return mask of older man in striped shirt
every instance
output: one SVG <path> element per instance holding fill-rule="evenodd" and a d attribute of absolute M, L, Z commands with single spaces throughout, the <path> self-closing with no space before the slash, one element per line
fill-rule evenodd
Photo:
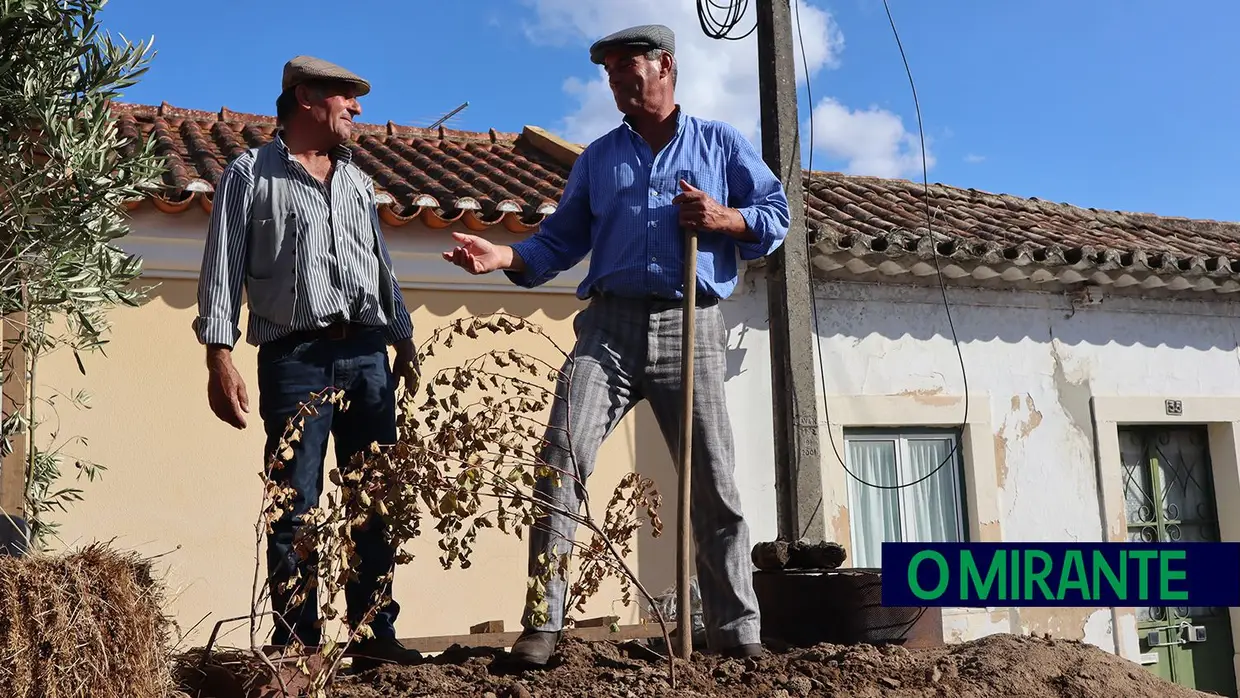
<path fill-rule="evenodd" d="M 380 228 L 373 183 L 352 161 L 348 144 L 354 117 L 361 112 L 357 99 L 370 91 L 368 82 L 345 69 L 314 57 L 298 56 L 286 64 L 276 110 L 280 127 L 270 144 L 243 153 L 228 165 L 217 184 L 200 276 L 195 332 L 207 351 L 209 405 L 218 418 L 241 430 L 250 406 L 245 384 L 230 356 L 240 334 L 238 326 L 243 286 L 249 303 L 247 342 L 258 347 L 259 412 L 266 434 L 266 454 L 272 454 L 288 422 L 312 392 L 333 387 L 344 391 L 350 404 L 346 411 L 327 405 L 306 419 L 301 438 L 292 445 L 293 458 L 275 475 L 297 491 L 294 509 L 273 525 L 267 555 L 274 610 L 284 617 L 275 627 L 273 644 L 286 645 L 294 635 L 309 647 L 319 645 L 318 601 L 312 588 L 303 604 L 295 605 L 282 586 L 295 568 L 308 578 L 313 569 L 292 550 L 301 515 L 319 502 L 329 434 L 333 436 L 338 467 L 346 467 L 352 456 L 374 442 L 393 443 L 397 438 L 395 392 L 400 378 L 408 382 L 416 371 L 411 319 L 403 301 Z M 361 559 L 357 579 L 346 586 L 347 617 L 352 628 L 360 625 L 395 557 L 377 518 L 355 536 Z M 400 607 L 394 600 L 381 608 L 369 625 L 375 637 L 356 644 L 354 666 L 361 669 L 380 661 L 404 663 L 421 657 L 397 643 L 393 626 Z M 396 345 L 396 363 L 389 365 L 388 345 Z"/>
<path fill-rule="evenodd" d="M 539 285 L 591 255 L 590 266 L 578 296 L 591 302 L 577 318 L 571 387 L 560 383 L 542 456 L 550 465 L 586 482 L 604 438 L 640 399 L 648 399 L 670 449 L 675 449 L 680 437 L 681 300 L 686 228 L 699 230 L 691 517 L 696 545 L 696 562 L 709 648 L 731 656 L 751 656 L 761 651 L 759 612 L 752 586 L 749 536 L 734 479 L 734 447 L 725 397 L 726 327 L 718 302 L 732 292 L 737 282 L 736 256 L 750 260 L 773 252 L 785 238 L 789 223 L 789 206 L 781 184 L 750 143 L 731 125 L 687 115 L 675 102 L 676 67 L 673 34 L 666 26 L 650 25 L 623 30 L 594 43 L 590 59 L 605 67 L 617 106 L 625 116 L 621 125 L 589 145 L 574 163 L 558 207 L 534 236 L 508 248 L 471 235 L 455 234 L 458 245 L 443 257 L 476 275 L 503 269 L 514 283 L 526 287 Z M 527 612 L 524 633 L 511 650 L 514 657 L 531 665 L 545 665 L 558 642 L 564 618 L 565 581 L 557 578 L 548 587 L 549 621 L 537 626 Z M 530 533 L 530 575 L 539 573 L 539 554 L 565 554 L 577 528 L 567 517 L 553 515 Z M 560 487 L 548 479 L 539 482 L 538 492 L 562 508 L 576 512 L 584 493 L 565 476 Z"/>

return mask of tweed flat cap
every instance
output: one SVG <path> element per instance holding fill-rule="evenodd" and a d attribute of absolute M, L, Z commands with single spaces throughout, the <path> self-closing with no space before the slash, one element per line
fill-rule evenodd
<path fill-rule="evenodd" d="M 675 36 L 673 31 L 664 25 L 652 24 L 636 26 L 620 30 L 595 42 L 590 49 L 590 56 L 593 63 L 602 65 L 604 57 L 609 50 L 621 47 L 643 48 L 648 50 L 661 49 L 675 55 Z"/>
<path fill-rule="evenodd" d="M 283 70 L 282 91 L 286 91 L 304 82 L 315 80 L 328 80 L 348 83 L 358 86 L 357 97 L 367 94 L 371 87 L 369 82 L 354 73 L 334 64 L 321 59 L 310 56 L 301 55 L 293 58 L 286 63 Z"/>

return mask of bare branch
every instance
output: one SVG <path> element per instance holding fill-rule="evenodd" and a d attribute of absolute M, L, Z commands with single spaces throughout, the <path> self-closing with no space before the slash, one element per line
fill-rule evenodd
<path fill-rule="evenodd" d="M 524 331 L 543 338 L 561 353 L 569 370 L 552 369 L 547 361 L 509 349 L 484 352 L 460 365 L 436 371 L 429 382 L 411 387 L 398 397 L 398 438 L 394 444 L 375 444 L 327 472 L 337 489 L 304 515 L 293 545 L 299 560 L 313 563 L 314 584 L 320 593 L 320 612 L 329 620 L 340 616 L 339 598 L 354 569 L 353 530 L 381 520 L 395 551 L 397 567 L 413 561 L 407 545 L 431 529 L 438 540 L 440 566 L 470 568 L 476 540 L 488 528 L 519 537 L 541 526 L 549 515 L 564 517 L 592 533 L 588 542 L 570 541 L 567 554 L 545 562 L 544 571 L 530 579 L 527 603 L 535 618 L 544 612 L 546 584 L 554 576 L 566 576 L 573 560 L 579 563 L 578 577 L 570 586 L 570 607 L 581 610 L 609 576 L 619 578 L 626 605 L 632 601 L 629 589 L 636 588 L 649 604 L 667 639 L 667 625 L 657 605 L 624 558 L 632 552 L 632 539 L 648 520 L 656 536 L 663 530 L 657 512 L 662 500 L 651 481 L 635 473 L 627 474 L 617 486 L 601 520 L 594 518 L 587 502 L 585 511 L 573 511 L 537 493 L 540 478 L 586 492 L 575 462 L 570 472 L 555 469 L 540 455 L 554 429 L 536 417 L 550 406 L 555 391 L 531 379 L 544 379 L 568 388 L 571 380 L 572 357 L 557 346 L 541 328 L 523 319 L 500 314 L 481 318 L 462 318 L 436 330 L 418 352 L 423 359 L 463 338 L 473 340 L 488 332 L 498 337 Z M 264 508 L 256 531 L 285 513 L 289 493 L 275 484 L 272 467 L 265 474 Z M 320 678 L 325 686 L 338 669 L 344 646 L 370 631 L 364 622 L 340 641 L 330 640 L 318 652 L 328 661 Z M 312 396 L 348 409 L 343 393 L 330 390 Z M 364 615 L 368 619 L 390 600 L 388 594 L 378 594 Z M 299 431 L 292 423 L 278 451 L 282 458 Z M 468 390 L 482 393 L 465 404 L 461 397 Z M 674 664 L 669 660 L 669 679 L 675 684 Z M 307 403 L 303 412 L 313 414 L 316 407 Z"/>

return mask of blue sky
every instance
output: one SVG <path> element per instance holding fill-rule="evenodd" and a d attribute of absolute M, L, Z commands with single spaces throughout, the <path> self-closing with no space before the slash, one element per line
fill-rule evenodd
<path fill-rule="evenodd" d="M 1040 0 L 1032 2 L 889 0 L 916 80 L 928 143 L 931 181 L 1093 207 L 1240 221 L 1240 141 L 1236 140 L 1240 111 L 1240 52 L 1229 48 L 1240 20 L 1240 3 L 1207 0 L 1179 3 L 1151 0 Z M 323 0 L 190 3 L 112 0 L 102 15 L 105 28 L 133 40 L 154 36 L 157 53 L 151 70 L 124 101 L 272 114 L 284 60 L 303 52 L 340 63 L 370 78 L 375 90 L 363 100 L 363 122 L 426 125 L 466 100 L 471 105 L 449 125 L 470 130 L 518 131 L 528 123 L 582 142 L 613 126 L 619 117 L 585 51 L 592 39 L 626 25 L 662 21 L 677 31 L 681 101 L 689 111 L 734 123 L 758 142 L 756 41 L 712 42 L 699 29 L 692 0 L 489 0 L 452 3 L 356 1 L 350 10 Z M 917 125 L 909 85 L 880 0 L 810 0 L 800 5 L 813 98 L 812 106 L 801 84 L 802 138 L 808 140 L 809 114 L 815 115 L 814 168 L 921 180 Z"/>

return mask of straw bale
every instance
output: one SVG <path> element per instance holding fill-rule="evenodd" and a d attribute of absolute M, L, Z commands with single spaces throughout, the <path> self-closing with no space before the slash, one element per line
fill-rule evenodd
<path fill-rule="evenodd" d="M 168 644 L 170 621 L 164 614 L 163 585 L 153 577 L 151 562 L 135 554 L 117 552 L 102 544 L 93 544 L 78 551 L 59 554 L 36 554 L 25 557 L 0 557 L 0 696 L 15 698 L 160 698 L 168 695 L 171 683 Z"/>

